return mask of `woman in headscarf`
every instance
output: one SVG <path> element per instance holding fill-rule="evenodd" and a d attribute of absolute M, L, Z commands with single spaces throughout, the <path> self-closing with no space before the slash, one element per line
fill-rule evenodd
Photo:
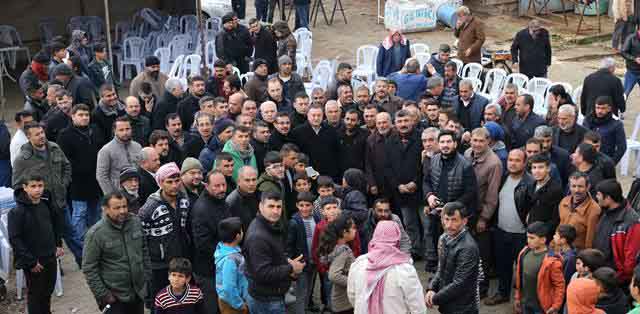
<path fill-rule="evenodd" d="M 559 107 L 565 104 L 569 104 L 574 106 L 578 111 L 578 109 L 573 102 L 571 95 L 568 94 L 563 85 L 557 84 L 550 87 L 548 91 L 548 104 L 547 113 L 545 118 L 550 126 L 557 126 L 558 122 L 557 119 L 558 111 Z"/>
<path fill-rule="evenodd" d="M 284 55 L 288 55 L 292 61 L 293 71 L 296 71 L 297 68 L 296 63 L 296 56 L 297 42 L 287 23 L 284 21 L 278 21 L 273 24 L 273 29 L 277 42 L 277 59 Z"/>
<path fill-rule="evenodd" d="M 390 74 L 401 70 L 403 67 L 407 59 L 411 58 L 411 53 L 409 40 L 399 31 L 396 30 L 391 32 L 381 43 L 377 57 L 377 76 L 386 76 Z"/>
<path fill-rule="evenodd" d="M 347 291 L 348 299 L 354 306 L 354 314 L 412 313 L 417 314 L 426 313 L 426 306 L 423 293 L 423 288 L 409 254 L 402 252 L 399 247 L 401 232 L 397 223 L 393 221 L 379 221 L 368 247 L 368 253 L 357 258 L 350 268 Z"/>

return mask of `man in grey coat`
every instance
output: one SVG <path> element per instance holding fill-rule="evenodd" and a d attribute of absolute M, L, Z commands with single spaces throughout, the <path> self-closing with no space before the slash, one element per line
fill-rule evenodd
<path fill-rule="evenodd" d="M 99 151 L 97 159 L 96 178 L 104 195 L 119 190 L 119 183 L 120 171 L 125 167 L 135 167 L 141 159 L 141 145 L 132 140 L 132 131 L 130 122 L 127 117 L 118 117 L 113 125 L 114 138 Z"/>

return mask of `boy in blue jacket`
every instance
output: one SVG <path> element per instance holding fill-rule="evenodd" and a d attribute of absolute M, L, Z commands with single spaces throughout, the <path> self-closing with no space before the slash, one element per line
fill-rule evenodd
<path fill-rule="evenodd" d="M 219 297 L 218 302 L 220 310 L 222 314 L 233 314 L 248 313 L 248 306 L 246 302 L 248 294 L 248 284 L 246 276 L 244 274 L 244 258 L 239 245 L 243 238 L 242 225 L 240 218 L 236 217 L 231 217 L 220 221 L 218 228 L 218 234 L 221 241 L 217 246 L 214 254 L 216 269 L 216 290 Z"/>

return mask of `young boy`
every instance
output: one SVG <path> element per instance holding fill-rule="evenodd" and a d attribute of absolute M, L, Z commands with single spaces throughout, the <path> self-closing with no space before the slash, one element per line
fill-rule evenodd
<path fill-rule="evenodd" d="M 176 313 L 193 314 L 204 314 L 206 313 L 202 291 L 197 287 L 191 287 L 188 283 L 190 282 L 192 274 L 192 264 L 187 258 L 176 257 L 171 260 L 169 264 L 169 284 L 166 288 L 159 291 L 155 298 L 155 314 L 172 314 Z"/>
<path fill-rule="evenodd" d="M 246 302 L 248 294 L 248 282 L 240 267 L 244 264 L 244 259 L 239 245 L 243 238 L 242 223 L 239 217 L 232 217 L 222 220 L 218 225 L 218 235 L 221 240 L 218 244 L 214 254 L 216 269 L 216 290 L 219 296 L 218 303 L 222 314 L 237 314 L 248 313 L 248 306 Z"/>
<path fill-rule="evenodd" d="M 314 197 L 312 193 L 308 192 L 300 192 L 297 196 L 296 206 L 298 211 L 293 216 L 289 223 L 287 243 L 287 254 L 290 259 L 294 259 L 302 255 L 306 265 L 303 272 L 299 275 L 296 281 L 296 290 L 295 288 L 296 302 L 294 308 L 296 314 L 304 314 L 306 306 L 310 300 L 313 289 L 313 279 L 316 273 L 311 254 L 312 243 L 316 226 L 320 221 L 320 216 L 313 214 L 313 205 Z"/>
<path fill-rule="evenodd" d="M 576 271 L 571 278 L 572 281 L 575 278 L 582 278 L 584 277 L 591 278 L 594 271 L 606 265 L 605 257 L 603 253 L 596 249 L 584 249 L 577 255 L 576 260 Z"/>
<path fill-rule="evenodd" d="M 295 191 L 299 194 L 305 192 L 310 192 L 311 188 L 311 183 L 307 175 L 306 174 L 302 174 L 296 173 L 293 178 L 294 186 Z M 312 204 L 313 206 L 313 201 Z"/>
<path fill-rule="evenodd" d="M 309 165 L 309 158 L 306 154 L 302 153 L 298 153 L 298 159 L 294 166 L 295 173 L 306 174 L 306 169 Z"/>
<path fill-rule="evenodd" d="M 520 252 L 517 260 L 516 277 L 516 286 L 514 308 L 515 312 L 524 314 L 535 313 L 558 313 L 563 305 L 565 290 L 565 284 L 562 266 L 562 258 L 558 255 L 548 250 L 546 243 L 546 237 L 548 233 L 546 224 L 542 222 L 533 222 L 527 228 L 527 246 Z"/>
<path fill-rule="evenodd" d="M 24 271 L 28 290 L 27 307 L 29 313 L 50 313 L 50 302 L 56 280 L 57 263 L 56 258 L 63 255 L 62 238 L 64 223 L 63 215 L 50 197 L 49 191 L 45 190 L 45 179 L 36 173 L 26 177 L 19 188 L 14 191 L 16 206 L 8 213 L 8 233 L 10 243 L 13 249 L 16 268 Z"/>
<path fill-rule="evenodd" d="M 573 243 L 576 237 L 576 228 L 568 224 L 563 224 L 558 226 L 553 238 L 553 242 L 554 250 L 562 255 L 563 268 L 565 283 L 568 284 L 572 276 L 576 271 L 576 251 L 573 245 Z"/>
<path fill-rule="evenodd" d="M 635 306 L 632 310 L 627 313 L 632 314 L 640 314 L 640 267 L 636 267 L 634 270 L 634 274 L 632 279 L 629 285 L 630 294 L 634 301 L 635 305 Z"/>
<path fill-rule="evenodd" d="M 314 215 L 319 215 L 324 218 L 324 214 L 321 213 L 322 209 L 321 203 L 325 199 L 329 197 L 335 198 L 337 202 L 337 207 L 340 208 L 341 203 L 341 199 L 334 197 L 335 190 L 335 186 L 333 181 L 331 177 L 325 176 L 320 176 L 317 181 L 318 187 L 317 186 L 318 198 L 313 202 L 314 208 Z"/>

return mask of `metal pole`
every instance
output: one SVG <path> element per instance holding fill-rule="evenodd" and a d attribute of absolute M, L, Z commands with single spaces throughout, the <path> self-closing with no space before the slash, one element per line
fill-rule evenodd
<path fill-rule="evenodd" d="M 107 48 L 109 59 L 109 61 L 112 67 L 114 66 L 113 63 L 113 57 L 112 48 L 111 37 L 110 30 L 111 32 L 110 21 L 109 0 L 104 0 L 105 14 L 106 31 L 107 43 Z"/>
<path fill-rule="evenodd" d="M 208 77 L 208 68 L 206 62 L 206 57 L 205 48 L 207 44 L 205 41 L 205 37 L 203 23 L 202 19 L 203 19 L 202 11 L 201 0 L 196 0 L 196 12 L 198 20 L 198 30 L 199 34 L 198 35 L 200 39 L 200 48 L 201 62 L 200 71 L 203 76 Z"/>

